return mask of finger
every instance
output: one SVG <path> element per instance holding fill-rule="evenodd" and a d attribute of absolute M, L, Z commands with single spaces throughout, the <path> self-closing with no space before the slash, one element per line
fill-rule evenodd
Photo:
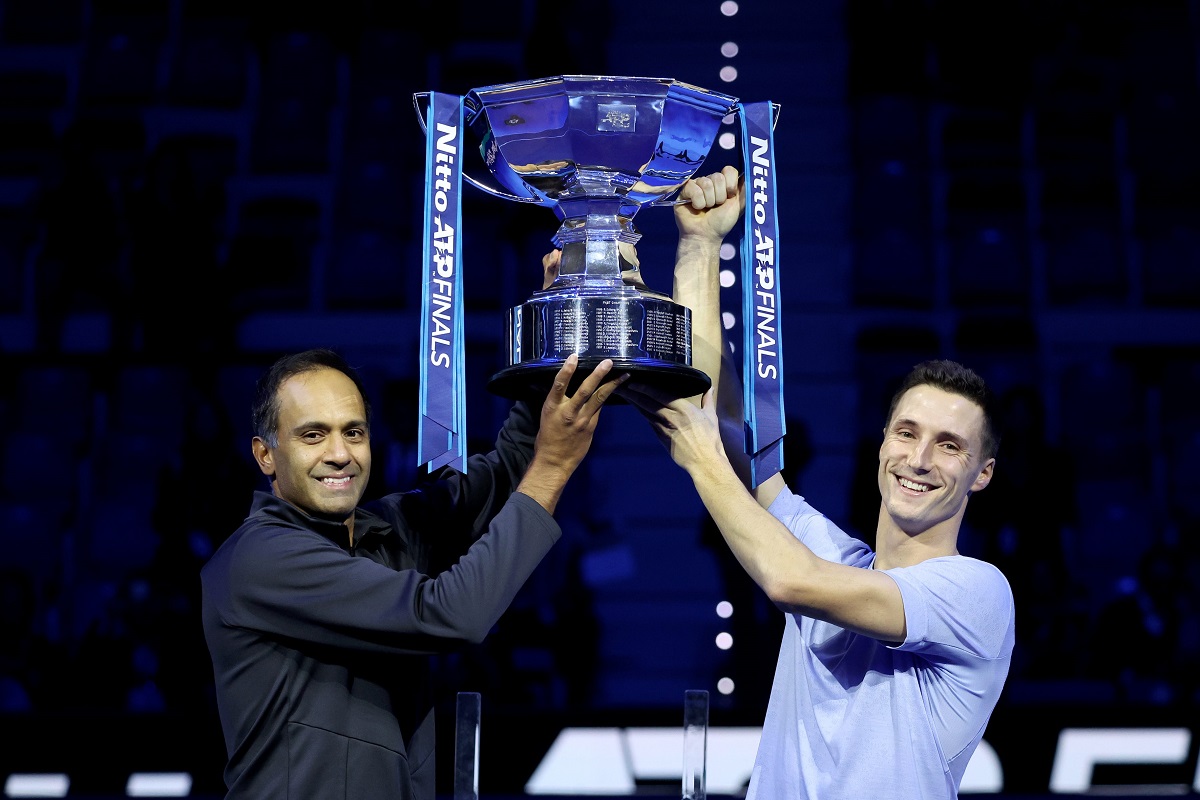
<path fill-rule="evenodd" d="M 721 177 L 719 172 L 690 180 L 694 190 L 689 193 L 690 204 L 693 209 L 699 211 L 706 210 L 714 206 L 721 191 L 718 182 Z"/>
<path fill-rule="evenodd" d="M 689 203 L 692 201 L 694 194 L 697 190 L 696 182 L 694 178 L 688 178 L 685 182 L 679 193 L 679 198 Z"/>
<path fill-rule="evenodd" d="M 716 179 L 719 178 L 719 174 L 714 176 L 705 176 L 699 180 L 699 185 L 703 192 L 702 205 L 697 205 L 697 208 L 705 209 L 710 208 L 717 204 L 717 199 L 718 195 L 716 183 Z"/>
<path fill-rule="evenodd" d="M 713 190 L 710 205 L 719 205 L 725 201 L 728 197 L 727 181 L 723 172 L 712 173 L 710 177 Z"/>
<path fill-rule="evenodd" d="M 592 396 L 598 405 L 604 405 L 611 396 L 618 391 L 621 386 L 628 381 L 630 377 L 630 373 L 623 373 L 615 379 L 606 382 L 601 385 Z"/>
<path fill-rule="evenodd" d="M 567 388 L 576 370 L 578 363 L 578 355 L 575 353 L 571 353 L 564 362 L 563 365 L 556 374 L 551 388 L 549 394 L 556 402 L 562 402 L 566 395 Z"/>
<path fill-rule="evenodd" d="M 740 208 L 744 209 L 746 204 L 745 179 L 745 175 L 741 174 L 734 183 L 735 193 L 739 198 L 740 204 L 739 202 Z"/>
<path fill-rule="evenodd" d="M 703 210 L 709 205 L 706 195 L 711 189 L 711 181 L 704 177 L 689 179 L 685 185 L 683 195 L 693 209 L 698 210 Z M 706 183 L 710 184 L 710 188 L 706 190 Z"/>
<path fill-rule="evenodd" d="M 726 193 L 727 197 L 731 198 L 736 196 L 743 182 L 743 177 L 734 166 L 727 165 L 722 169 L 721 173 L 725 181 Z"/>
<path fill-rule="evenodd" d="M 713 184 L 714 192 L 711 205 L 718 206 L 731 199 L 738 197 L 744 182 L 737 169 L 731 166 L 725 166 L 720 172 L 714 173 L 711 177 Z"/>
<path fill-rule="evenodd" d="M 591 398 L 613 367 L 613 359 L 603 359 L 580 384 L 572 396 L 572 400 L 576 401 L 577 405 L 581 406 Z"/>

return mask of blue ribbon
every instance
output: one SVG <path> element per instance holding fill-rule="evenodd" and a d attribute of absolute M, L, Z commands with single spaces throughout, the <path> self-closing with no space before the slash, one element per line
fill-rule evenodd
<path fill-rule="evenodd" d="M 756 486 L 783 468 L 782 440 L 785 433 L 779 269 L 779 246 L 776 201 L 773 126 L 774 111 L 771 102 L 739 104 L 747 191 L 747 205 L 744 217 L 745 230 L 742 243 L 743 411 L 747 452 L 751 462 L 751 487 Z"/>
<path fill-rule="evenodd" d="M 466 472 L 466 451 L 463 330 L 461 227 L 461 155 L 464 141 L 462 96 L 431 93 L 426 122 L 426 171 L 424 217 L 422 316 L 420 348 L 420 420 L 418 436 L 418 465 L 426 464 L 431 472 L 447 464 Z"/>

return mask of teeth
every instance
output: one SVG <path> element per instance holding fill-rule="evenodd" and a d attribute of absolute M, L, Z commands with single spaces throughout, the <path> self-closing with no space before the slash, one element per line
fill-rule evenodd
<path fill-rule="evenodd" d="M 336 484 L 340 485 L 348 483 L 350 479 L 349 477 L 344 477 L 342 478 L 324 478 L 322 482 L 329 484 Z"/>
<path fill-rule="evenodd" d="M 926 486 L 904 478 L 897 478 L 900 485 L 911 490 L 925 492 L 923 491 L 928 491 L 928 487 Z"/>

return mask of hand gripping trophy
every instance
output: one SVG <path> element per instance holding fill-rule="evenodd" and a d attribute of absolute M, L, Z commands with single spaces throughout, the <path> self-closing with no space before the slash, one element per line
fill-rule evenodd
<path fill-rule="evenodd" d="M 506 313 L 505 346 L 508 364 L 492 376 L 487 389 L 513 399 L 546 389 L 568 355 L 579 354 L 576 385 L 605 357 L 614 360 L 614 372 L 630 371 L 632 380 L 652 383 L 684 397 L 699 394 L 709 388 L 709 378 L 691 365 L 691 311 L 645 283 L 632 248 L 641 237 L 632 220 L 643 206 L 672 206 L 685 182 L 699 171 L 716 140 L 723 118 L 740 112 L 745 142 L 748 125 L 755 126 L 756 141 L 769 143 L 777 107 L 765 102 L 743 107 L 736 98 L 670 79 L 568 75 L 475 88 L 463 96 L 427 92 L 413 97 L 426 138 L 425 272 L 422 345 L 422 444 L 430 442 L 419 460 L 432 466 L 463 461 L 462 410 L 461 255 L 456 233 L 461 227 L 458 197 L 463 180 L 495 197 L 552 208 L 561 223 L 551 240 L 563 252 L 557 279 Z M 462 170 L 463 142 L 470 130 L 491 176 L 486 182 Z M 770 148 L 757 154 L 744 144 L 748 169 L 772 168 Z M 773 196 L 769 235 L 774 242 Z"/>

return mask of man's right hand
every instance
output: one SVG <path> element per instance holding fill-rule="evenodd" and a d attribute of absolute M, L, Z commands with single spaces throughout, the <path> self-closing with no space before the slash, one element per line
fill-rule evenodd
<path fill-rule="evenodd" d="M 745 206 L 744 184 L 736 169 L 726 165 L 721 171 L 687 181 L 679 194 L 680 203 L 675 206 L 675 217 L 681 242 L 691 236 L 719 244 L 737 222 Z"/>
<path fill-rule="evenodd" d="M 580 384 L 573 395 L 567 395 L 567 389 L 578 366 L 578 355 L 572 353 L 556 375 L 542 408 L 539 429 L 534 447 L 534 456 L 517 490 L 531 497 L 553 514 L 565 484 L 589 450 L 601 409 L 612 393 L 630 377 L 627 372 L 611 380 L 607 379 L 613 367 L 612 359 L 605 359 Z"/>

